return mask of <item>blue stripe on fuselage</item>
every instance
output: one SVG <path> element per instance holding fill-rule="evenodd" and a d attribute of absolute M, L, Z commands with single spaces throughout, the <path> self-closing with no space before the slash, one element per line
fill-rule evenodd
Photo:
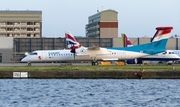
<path fill-rule="evenodd" d="M 138 60 L 147 61 L 169 61 L 180 60 L 179 58 L 138 58 Z"/>
<path fill-rule="evenodd" d="M 168 39 L 164 39 L 162 40 L 150 43 L 143 44 L 135 46 L 128 47 L 122 48 L 116 47 L 118 48 L 107 48 L 110 50 L 121 50 L 130 51 L 143 53 L 152 55 L 155 54 L 162 52 L 163 52 L 167 49 L 165 49 Z"/>

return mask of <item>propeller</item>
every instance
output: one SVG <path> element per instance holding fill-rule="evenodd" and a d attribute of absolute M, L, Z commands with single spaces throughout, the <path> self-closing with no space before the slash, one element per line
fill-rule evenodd
<path fill-rule="evenodd" d="M 73 53 L 74 57 L 74 61 L 75 60 L 75 56 L 76 50 L 74 45 L 74 43 L 70 52 Z"/>

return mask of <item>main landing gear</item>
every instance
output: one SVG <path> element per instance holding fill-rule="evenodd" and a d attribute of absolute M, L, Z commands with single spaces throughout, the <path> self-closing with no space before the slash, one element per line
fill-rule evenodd
<path fill-rule="evenodd" d="M 92 63 L 92 67 L 94 65 L 98 65 L 98 61 L 92 61 L 91 65 Z"/>
<path fill-rule="evenodd" d="M 98 65 L 98 61 L 97 61 L 96 57 L 91 57 L 92 59 L 92 63 L 91 61 L 92 66 L 97 65 Z"/>

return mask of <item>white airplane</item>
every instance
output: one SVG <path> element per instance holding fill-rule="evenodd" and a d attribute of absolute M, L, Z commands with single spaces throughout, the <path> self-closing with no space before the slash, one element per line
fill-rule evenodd
<path fill-rule="evenodd" d="M 169 50 L 168 49 L 169 53 L 178 55 L 180 58 L 180 50 Z"/>
<path fill-rule="evenodd" d="M 166 50 L 171 54 L 175 54 L 179 56 L 180 58 L 180 50 Z M 151 41 L 151 42 L 154 41 L 154 36 L 152 40 Z"/>
<path fill-rule="evenodd" d="M 165 50 L 165 49 L 169 36 L 170 38 L 170 33 L 173 28 L 174 27 L 156 27 L 157 31 L 162 32 L 164 32 L 157 35 L 157 40 L 153 42 L 139 45 L 130 47 L 122 48 L 104 48 L 96 46 L 92 47 L 85 47 L 81 46 L 79 42 L 77 42 L 77 41 L 71 33 L 65 33 L 67 39 L 66 40 L 68 44 L 68 48 L 70 49 L 64 50 L 39 50 L 33 51 L 33 52 L 22 59 L 21 62 L 27 62 L 29 66 L 33 62 L 44 62 L 63 61 L 74 61 L 72 60 L 79 61 L 92 61 L 92 65 L 96 65 L 97 63 L 97 61 L 104 60 L 124 60 L 133 59 L 150 55 L 151 55 L 166 51 Z"/>
<path fill-rule="evenodd" d="M 164 52 L 156 54 L 143 57 L 135 59 L 129 60 L 126 61 L 127 64 L 142 64 L 143 61 L 153 61 L 154 63 L 156 62 L 160 63 L 165 62 L 169 64 L 171 64 L 175 61 L 180 60 L 180 57 L 169 50 L 167 50 Z M 126 47 L 133 46 L 131 42 L 125 34 L 120 35 L 122 36 L 122 40 L 125 48 Z M 162 32 L 156 32 L 152 40 L 150 41 L 152 42 L 157 40 L 157 38 L 155 38 L 156 34 L 160 33 Z"/>

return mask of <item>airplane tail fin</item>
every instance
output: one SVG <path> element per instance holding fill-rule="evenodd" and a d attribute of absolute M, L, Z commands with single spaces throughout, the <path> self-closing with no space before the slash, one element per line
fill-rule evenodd
<path fill-rule="evenodd" d="M 77 49 L 81 47 L 81 45 L 80 44 L 70 32 L 66 32 L 65 34 L 66 38 L 66 42 L 68 49 Z"/>
<path fill-rule="evenodd" d="M 136 46 L 128 47 L 125 49 L 133 51 L 140 52 L 152 55 L 152 54 L 156 54 L 162 52 L 164 52 L 166 49 L 166 45 L 168 41 L 168 38 L 170 38 L 170 33 L 173 28 L 174 27 L 157 27 L 157 29 L 156 27 L 157 31 L 153 38 L 153 39 L 151 43 L 141 44 Z"/>
<path fill-rule="evenodd" d="M 168 39 L 170 37 L 170 33 L 173 28 L 174 27 L 157 27 L 156 30 L 157 30 L 151 41 L 152 42 L 158 41 L 164 39 Z"/>
<path fill-rule="evenodd" d="M 127 34 L 121 34 L 122 38 L 122 40 L 124 47 L 126 47 L 133 46 L 131 42 L 126 35 Z"/>
<path fill-rule="evenodd" d="M 147 51 L 150 53 L 152 53 L 150 52 L 157 53 L 155 52 L 160 53 L 158 51 L 162 50 L 163 53 L 166 49 L 166 45 L 168 41 L 168 40 L 170 37 L 171 29 L 172 31 L 173 27 L 157 27 L 156 30 L 157 30 L 151 42 L 149 46 L 148 47 L 144 47 L 146 50 Z"/>

